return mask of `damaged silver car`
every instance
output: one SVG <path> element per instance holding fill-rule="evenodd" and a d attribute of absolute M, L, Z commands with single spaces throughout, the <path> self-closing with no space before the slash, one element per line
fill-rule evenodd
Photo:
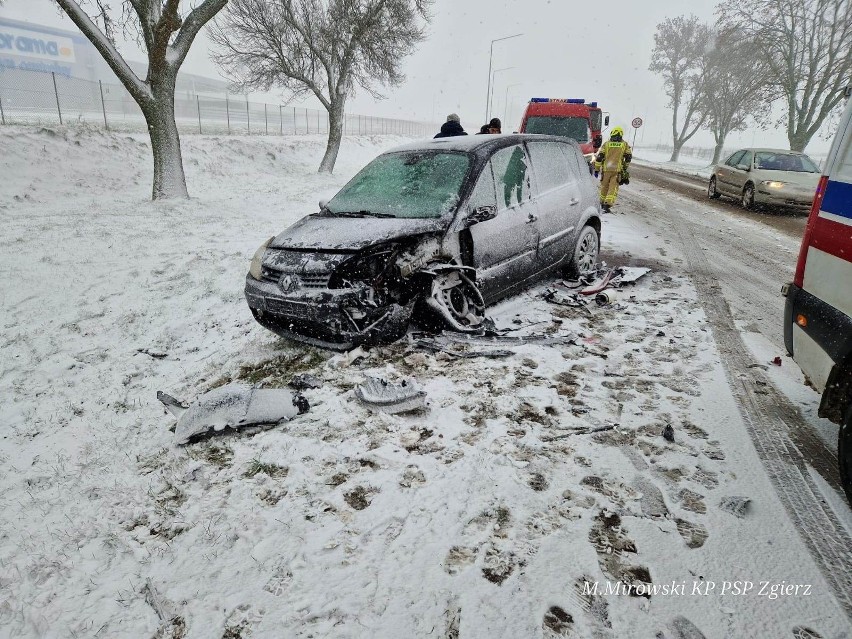
<path fill-rule="evenodd" d="M 464 332 L 481 330 L 486 305 L 523 289 L 538 278 L 563 270 L 575 275 L 593 270 L 597 265 L 601 225 L 597 188 L 577 143 L 570 139 L 539 135 L 493 135 L 444 138 L 412 143 L 387 152 L 373 160 L 316 213 L 307 216 L 261 246 L 255 254 L 246 280 L 245 297 L 257 321 L 277 334 L 326 347 L 348 349 L 359 343 L 391 342 L 405 334 L 410 322 Z"/>

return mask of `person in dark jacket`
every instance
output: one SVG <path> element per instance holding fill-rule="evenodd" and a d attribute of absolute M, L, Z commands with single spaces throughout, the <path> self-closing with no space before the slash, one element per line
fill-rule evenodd
<path fill-rule="evenodd" d="M 477 135 L 484 134 L 489 134 L 490 132 L 490 128 L 489 124 L 486 124 L 481 127 L 479 133 L 478 131 Z"/>
<path fill-rule="evenodd" d="M 454 113 L 447 116 L 447 121 L 442 125 L 439 133 L 434 136 L 434 138 L 454 137 L 455 136 L 467 135 L 460 123 L 460 117 Z"/>
<path fill-rule="evenodd" d="M 489 128 L 489 133 L 494 134 L 500 134 L 502 131 L 502 125 L 500 119 L 495 117 L 491 119 L 488 126 Z"/>

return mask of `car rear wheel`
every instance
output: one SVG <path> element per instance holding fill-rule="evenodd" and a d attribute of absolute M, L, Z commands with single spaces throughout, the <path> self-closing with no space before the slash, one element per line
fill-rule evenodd
<path fill-rule="evenodd" d="M 838 457 L 840 477 L 842 485 L 851 506 L 852 504 L 852 406 L 850 406 L 846 412 L 846 416 L 839 430 L 838 443 Z"/>
<path fill-rule="evenodd" d="M 598 261 L 600 244 L 599 235 L 598 231 L 591 225 L 584 226 L 579 235 L 576 247 L 567 268 L 567 275 L 570 277 L 575 277 L 583 275 L 596 270 Z"/>
<path fill-rule="evenodd" d="M 716 199 L 720 198 L 721 194 L 717 189 L 717 182 L 715 176 L 711 176 L 708 186 L 708 197 L 711 199 Z"/>
<path fill-rule="evenodd" d="M 745 185 L 742 193 L 741 204 L 743 209 L 750 210 L 754 208 L 754 186 L 750 183 Z"/>

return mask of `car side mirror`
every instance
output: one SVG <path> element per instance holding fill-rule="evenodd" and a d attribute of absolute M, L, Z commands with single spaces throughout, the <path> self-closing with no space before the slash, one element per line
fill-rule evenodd
<path fill-rule="evenodd" d="M 740 170 L 747 171 L 747 172 L 750 171 L 750 166 L 745 164 L 740 164 L 736 167 Z"/>
<path fill-rule="evenodd" d="M 326 209 L 329 201 L 326 199 L 320 199 L 319 202 L 319 206 L 321 211 Z"/>
<path fill-rule="evenodd" d="M 604 124 L 606 126 L 608 126 L 610 121 L 610 117 L 608 114 L 606 117 L 605 115 Z"/>
<path fill-rule="evenodd" d="M 468 213 L 466 220 L 468 226 L 472 225 L 493 219 L 497 216 L 497 207 L 493 205 L 486 205 L 475 208 Z"/>
<path fill-rule="evenodd" d="M 600 148 L 602 145 L 602 137 L 600 134 L 593 137 L 593 148 L 596 149 Z"/>

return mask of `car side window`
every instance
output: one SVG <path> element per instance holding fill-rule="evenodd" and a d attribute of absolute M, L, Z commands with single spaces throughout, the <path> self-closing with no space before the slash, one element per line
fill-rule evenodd
<path fill-rule="evenodd" d="M 751 168 L 753 161 L 753 152 L 747 150 L 740 159 L 737 164 L 740 165 L 745 165 Z"/>
<path fill-rule="evenodd" d="M 740 160 L 745 153 L 745 150 L 742 150 L 735 153 L 727 160 L 725 164 L 729 166 L 736 167 L 739 163 Z"/>
<path fill-rule="evenodd" d="M 468 208 L 472 211 L 483 206 L 497 206 L 497 201 L 491 161 L 489 161 L 484 167 L 472 191 L 468 201 Z"/>
<path fill-rule="evenodd" d="M 559 146 L 562 153 L 567 159 L 569 166 L 574 168 L 577 172 L 577 177 L 591 172 L 589 164 L 580 152 L 575 148 L 566 144 L 560 144 Z"/>
<path fill-rule="evenodd" d="M 576 170 L 569 164 L 568 160 L 561 150 L 564 145 L 553 142 L 530 142 L 527 146 L 534 169 L 539 190 L 542 194 L 562 187 L 577 180 Z"/>
<path fill-rule="evenodd" d="M 522 146 L 518 145 L 499 150 L 493 155 L 491 160 L 497 192 L 498 210 L 506 209 L 531 200 L 531 184 L 529 162 Z"/>

